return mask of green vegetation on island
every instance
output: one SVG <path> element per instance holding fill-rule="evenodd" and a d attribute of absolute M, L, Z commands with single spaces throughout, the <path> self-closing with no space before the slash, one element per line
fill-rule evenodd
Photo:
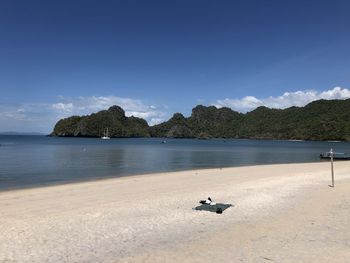
<path fill-rule="evenodd" d="M 74 116 L 63 119 L 57 122 L 51 135 L 53 136 L 70 137 L 101 137 L 106 128 L 108 128 L 110 138 L 111 137 L 150 137 L 149 127 L 146 121 L 140 118 L 132 117 L 126 117 L 123 109 L 118 106 L 113 106 L 106 110 L 100 111 L 87 116 Z"/>
<path fill-rule="evenodd" d="M 212 138 L 236 138 L 269 139 L 310 140 L 339 140 L 350 141 L 350 99 L 345 100 L 323 100 L 315 101 L 303 107 L 292 107 L 285 109 L 272 109 L 265 107 L 260 107 L 250 112 L 243 114 L 227 108 L 217 108 L 213 106 L 204 106 L 200 105 L 193 108 L 191 116 L 185 117 L 179 113 L 174 114 L 168 121 L 149 127 L 146 121 L 140 118 L 132 117 L 126 117 L 124 110 L 117 106 L 86 116 L 73 116 L 59 121 L 56 125 L 52 134 L 54 136 L 75 136 L 100 137 L 104 129 L 109 128 L 110 137 L 156 137 L 189 138 L 207 139 Z"/>

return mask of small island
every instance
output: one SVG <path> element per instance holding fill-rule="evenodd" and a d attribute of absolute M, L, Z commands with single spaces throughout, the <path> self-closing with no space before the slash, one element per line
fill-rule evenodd
<path fill-rule="evenodd" d="M 59 120 L 50 136 L 71 137 L 102 137 L 104 129 L 109 128 L 109 137 L 120 138 L 144 137 L 191 138 L 205 139 L 216 138 L 268 139 L 287 140 L 317 140 L 322 141 L 329 140 L 350 141 L 350 99 L 345 100 L 320 100 L 312 102 L 303 107 L 292 107 L 284 109 L 271 109 L 263 106 L 247 113 L 240 113 L 225 107 L 221 108 L 199 105 L 192 109 L 192 115 L 186 118 L 180 113 L 176 113 L 167 121 L 150 127 L 144 119 L 131 116 L 127 117 L 124 110 L 118 106 L 113 106 L 108 109 L 86 116 L 74 116 Z"/>

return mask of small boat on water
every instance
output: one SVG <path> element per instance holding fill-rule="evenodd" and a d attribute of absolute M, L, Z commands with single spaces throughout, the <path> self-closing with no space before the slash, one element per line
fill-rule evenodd
<path fill-rule="evenodd" d="M 348 155 L 343 154 L 345 153 L 333 153 L 328 152 L 324 153 L 321 153 L 319 157 L 322 159 L 331 159 L 331 154 L 333 154 L 333 160 L 350 160 L 350 156 Z"/>
<path fill-rule="evenodd" d="M 108 132 L 108 128 L 106 128 L 106 131 L 105 129 L 104 134 L 101 138 L 101 139 L 105 140 L 110 139 Z"/>

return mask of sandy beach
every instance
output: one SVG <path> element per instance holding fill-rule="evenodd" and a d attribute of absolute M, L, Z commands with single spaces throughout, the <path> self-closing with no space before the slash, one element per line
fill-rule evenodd
<path fill-rule="evenodd" d="M 350 162 L 335 162 L 335 188 L 330 188 L 330 165 L 327 161 L 320 163 L 271 165 L 217 169 L 197 170 L 169 173 L 135 176 L 91 182 L 0 192 L 0 262 L 350 262 Z M 198 201 L 209 196 L 216 202 L 229 203 L 234 205 L 221 214 L 192 210 L 198 205 Z"/>

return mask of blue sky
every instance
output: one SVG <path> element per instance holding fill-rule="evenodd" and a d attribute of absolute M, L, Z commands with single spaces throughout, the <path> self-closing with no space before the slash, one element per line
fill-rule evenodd
<path fill-rule="evenodd" d="M 143 117 L 151 124 L 167 119 L 173 112 L 181 112 L 188 116 L 196 104 L 224 106 L 244 112 L 260 105 L 282 108 L 294 105 L 301 106 L 318 98 L 350 98 L 349 86 L 350 78 L 350 1 L 204 1 L 76 1 L 28 1 L 1 0 L 0 5 L 0 132 L 8 130 L 50 132 L 54 124 L 59 118 L 77 114 L 87 114 L 117 103 L 126 109 L 127 114 Z"/>

